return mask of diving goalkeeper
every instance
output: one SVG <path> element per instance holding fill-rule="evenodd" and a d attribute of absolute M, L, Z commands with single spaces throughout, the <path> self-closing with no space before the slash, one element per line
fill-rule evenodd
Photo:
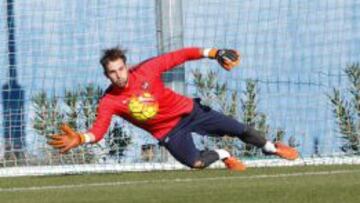
<path fill-rule="evenodd" d="M 191 133 L 195 132 L 201 135 L 214 135 L 221 136 L 226 135 L 239 138 L 244 142 L 262 149 L 264 153 L 276 155 L 284 159 L 293 160 L 299 156 L 297 150 L 279 142 L 274 143 L 265 139 L 260 132 L 251 127 L 201 104 L 199 99 L 194 99 L 178 94 L 165 86 L 161 78 L 162 73 L 166 72 L 187 61 L 205 58 L 215 59 L 223 68 L 229 71 L 240 63 L 240 55 L 236 50 L 228 49 L 204 49 L 192 47 L 184 48 L 146 60 L 131 68 L 126 64 L 127 58 L 124 50 L 117 48 L 105 50 L 100 60 L 105 75 L 112 83 L 108 88 L 99 102 L 97 116 L 92 126 L 88 131 L 83 133 L 74 131 L 64 123 L 60 128 L 64 133 L 53 135 L 48 143 L 64 154 L 71 149 L 87 143 L 95 143 L 102 139 L 107 131 L 113 115 L 119 116 L 150 133 L 155 138 L 171 153 L 173 157 L 183 164 L 191 168 L 203 169 L 218 160 L 222 160 L 228 169 L 242 172 L 246 167 L 242 162 L 223 149 L 218 149 L 201 151 L 196 148 Z"/>

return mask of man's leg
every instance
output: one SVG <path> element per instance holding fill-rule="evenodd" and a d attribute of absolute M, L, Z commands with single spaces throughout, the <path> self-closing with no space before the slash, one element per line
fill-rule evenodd
<path fill-rule="evenodd" d="M 224 156 L 228 156 L 228 152 L 224 150 L 207 150 L 201 151 L 197 149 L 194 143 L 193 138 L 190 132 L 186 133 L 180 131 L 175 134 L 172 134 L 165 139 L 162 143 L 172 155 L 176 159 L 183 164 L 191 168 L 203 169 L 207 167 L 211 164 L 220 159 L 224 158 Z M 245 170 L 244 166 L 241 170 Z"/>
<path fill-rule="evenodd" d="M 196 103 L 195 105 L 197 109 L 196 119 L 194 119 L 193 126 L 194 130 L 200 134 L 215 134 L 221 136 L 226 135 L 240 138 L 240 139 L 246 143 L 251 144 L 259 148 L 263 149 L 263 151 L 270 154 L 274 154 L 286 159 L 292 160 L 298 158 L 298 153 L 295 149 L 280 143 L 272 143 L 271 141 L 267 141 L 260 131 L 255 130 L 255 129 L 236 120 L 219 112 L 215 111 L 208 107 Z"/>
<path fill-rule="evenodd" d="M 195 102 L 195 107 L 197 112 L 196 117 L 192 123 L 192 127 L 194 131 L 200 134 L 205 135 L 217 135 L 221 136 L 226 135 L 240 138 L 244 142 L 255 146 L 260 148 L 264 147 L 267 141 L 262 135 L 260 131 L 258 131 L 251 127 L 242 123 L 241 123 L 234 119 L 221 113 L 217 112 L 206 106 L 196 103 Z"/>

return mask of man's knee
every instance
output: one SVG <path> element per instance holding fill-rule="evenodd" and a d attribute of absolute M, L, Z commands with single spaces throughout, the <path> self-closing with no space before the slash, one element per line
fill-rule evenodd
<path fill-rule="evenodd" d="M 197 160 L 193 163 L 192 168 L 199 169 L 204 169 L 206 167 L 204 161 L 200 160 Z"/>
<path fill-rule="evenodd" d="M 218 160 L 219 160 L 219 156 L 216 151 L 210 150 L 212 151 L 202 151 L 201 150 L 200 155 L 197 160 L 193 162 L 192 167 L 193 168 L 201 169 L 205 168 L 214 162 Z"/>

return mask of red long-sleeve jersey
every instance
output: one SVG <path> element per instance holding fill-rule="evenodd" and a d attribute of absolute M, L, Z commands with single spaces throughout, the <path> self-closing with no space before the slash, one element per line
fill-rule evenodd
<path fill-rule="evenodd" d="M 176 93 L 165 86 L 161 79 L 161 74 L 166 71 L 170 70 L 178 65 L 188 61 L 202 58 L 201 48 L 184 48 L 149 59 L 141 63 L 129 70 L 128 87 L 121 89 L 115 85 L 110 85 L 99 103 L 97 115 L 95 122 L 89 132 L 95 135 L 95 142 L 101 140 L 104 136 L 110 124 L 113 115 L 120 116 L 133 124 L 151 133 L 156 139 L 160 139 L 173 129 L 180 120 L 182 116 L 190 113 L 193 108 L 193 103 L 192 99 Z"/>

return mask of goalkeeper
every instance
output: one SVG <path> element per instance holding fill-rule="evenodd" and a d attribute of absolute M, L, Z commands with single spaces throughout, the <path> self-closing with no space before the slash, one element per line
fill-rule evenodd
<path fill-rule="evenodd" d="M 108 88 L 99 102 L 97 116 L 92 126 L 88 131 L 83 133 L 75 132 L 65 124 L 60 127 L 63 133 L 51 136 L 49 144 L 64 154 L 71 149 L 87 143 L 95 143 L 102 139 L 107 131 L 113 115 L 116 115 L 147 131 L 163 145 L 177 160 L 188 167 L 201 169 L 206 167 L 218 160 L 222 160 L 228 169 L 238 171 L 244 171 L 246 166 L 224 149 L 218 149 L 201 151 L 195 147 L 191 133 L 195 132 L 201 135 L 215 135 L 222 136 L 226 135 L 239 138 L 244 142 L 262 149 L 264 153 L 275 155 L 292 161 L 298 157 L 298 152 L 294 149 L 279 142 L 273 143 L 265 139 L 260 132 L 251 127 L 201 104 L 199 99 L 192 99 L 176 93 L 165 86 L 161 78 L 162 73 L 170 70 L 184 62 L 204 58 L 216 59 L 221 66 L 228 71 L 239 64 L 240 56 L 237 51 L 229 49 L 204 49 L 192 47 L 177 50 L 146 60 L 130 69 L 126 63 L 127 58 L 124 50 L 117 48 L 105 50 L 100 61 L 105 75 L 112 83 Z"/>

